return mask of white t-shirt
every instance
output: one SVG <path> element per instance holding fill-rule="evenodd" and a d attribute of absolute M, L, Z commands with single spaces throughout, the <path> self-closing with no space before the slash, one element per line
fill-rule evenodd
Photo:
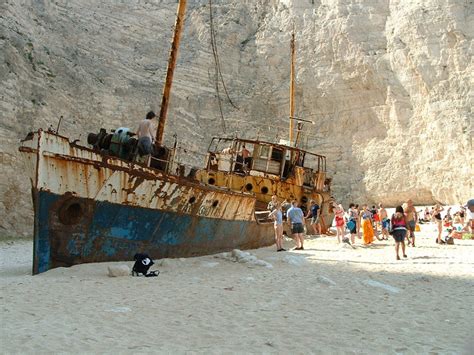
<path fill-rule="evenodd" d="M 137 132 L 138 138 L 145 137 L 149 137 L 152 141 L 154 140 L 154 136 L 156 133 L 156 129 L 153 124 L 151 120 L 147 119 L 140 121 L 139 126 Z"/>

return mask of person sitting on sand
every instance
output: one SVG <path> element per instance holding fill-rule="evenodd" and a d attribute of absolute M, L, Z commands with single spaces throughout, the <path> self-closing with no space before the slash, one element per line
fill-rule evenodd
<path fill-rule="evenodd" d="M 461 220 L 461 224 L 465 225 L 464 224 L 464 221 L 466 213 L 466 211 L 464 207 L 465 206 L 460 206 L 459 215 L 459 216 Z"/>
<path fill-rule="evenodd" d="M 429 222 L 431 221 L 431 216 L 430 211 L 428 207 L 426 207 L 424 213 L 424 222 L 428 223 Z"/>
<path fill-rule="evenodd" d="M 471 233 L 472 235 L 474 232 L 474 199 L 471 199 L 467 202 L 466 207 L 467 209 L 466 224 L 463 230 Z"/>
<path fill-rule="evenodd" d="M 407 231 L 407 220 L 403 210 L 402 206 L 396 206 L 395 212 L 392 216 L 391 220 L 393 235 L 395 242 L 396 260 L 400 260 L 399 251 L 400 243 L 402 247 L 403 257 L 406 258 L 407 256 L 405 252 L 405 245 L 404 241 Z"/>

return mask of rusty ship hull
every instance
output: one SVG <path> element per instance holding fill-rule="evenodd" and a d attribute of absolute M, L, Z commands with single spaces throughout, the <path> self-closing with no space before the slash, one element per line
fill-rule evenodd
<path fill-rule="evenodd" d="M 255 216 L 256 197 L 249 194 L 235 192 L 217 187 L 207 186 L 193 180 L 164 173 L 139 164 L 104 155 L 70 141 L 65 136 L 39 130 L 23 142 L 20 150 L 25 158 L 25 170 L 31 179 L 34 208 L 34 243 L 33 274 L 41 273 L 55 267 L 95 262 L 131 260 L 136 252 L 145 252 L 154 258 L 183 257 L 211 254 L 238 248 L 245 249 L 268 246 L 274 243 L 273 227 L 271 223 L 259 223 Z"/>

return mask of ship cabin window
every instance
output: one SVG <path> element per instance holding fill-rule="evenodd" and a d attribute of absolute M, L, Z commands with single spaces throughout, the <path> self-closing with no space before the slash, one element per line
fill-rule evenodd
<path fill-rule="evenodd" d="M 235 158 L 234 167 L 233 171 L 239 174 L 248 174 L 251 169 L 252 169 L 255 151 L 255 148 L 253 143 L 238 141 L 235 146 Z"/>
<path fill-rule="evenodd" d="M 281 166 L 284 156 L 284 152 L 282 148 L 275 147 L 270 145 L 261 144 L 255 147 L 258 152 L 259 153 L 255 155 L 255 159 L 253 165 L 253 170 L 276 175 L 280 175 Z"/>

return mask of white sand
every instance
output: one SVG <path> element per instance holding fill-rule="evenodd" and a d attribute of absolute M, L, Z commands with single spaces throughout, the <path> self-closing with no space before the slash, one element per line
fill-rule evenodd
<path fill-rule="evenodd" d="M 258 258 L 269 263 L 274 267 L 238 263 L 211 256 L 177 260 L 166 260 L 158 269 L 162 272 L 158 278 L 107 277 L 108 266 L 115 263 L 92 264 L 55 269 L 37 276 L 30 276 L 32 252 L 32 242 L 1 243 L 0 252 L 1 320 L 0 353 L 219 353 L 401 353 L 406 354 L 433 353 L 473 353 L 474 255 L 474 241 L 455 241 L 455 246 L 439 246 L 434 243 L 434 225 L 427 225 L 418 233 L 417 248 L 408 248 L 408 259 L 396 262 L 392 242 L 376 242 L 371 248 L 357 245 L 356 249 L 337 245 L 334 237 L 316 238 L 307 241 L 305 251 L 276 253 L 272 247 L 249 251 Z M 285 247 L 293 247 L 293 242 L 287 241 Z"/>

